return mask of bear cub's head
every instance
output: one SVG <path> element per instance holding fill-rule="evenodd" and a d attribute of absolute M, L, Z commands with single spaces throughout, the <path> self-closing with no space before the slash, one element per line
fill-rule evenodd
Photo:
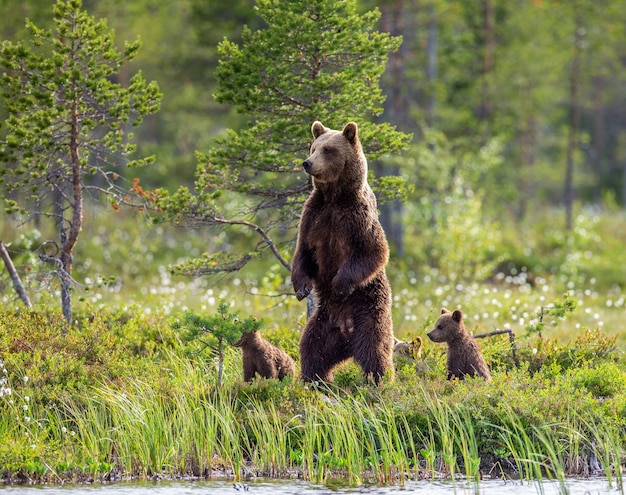
<path fill-rule="evenodd" d="M 367 173 L 367 165 L 358 136 L 358 128 L 356 123 L 352 122 L 345 125 L 342 131 L 333 130 L 325 127 L 321 122 L 315 121 L 312 126 L 312 132 L 314 139 L 310 149 L 310 155 L 303 163 L 304 170 L 313 177 L 316 183 L 336 183 L 343 179 L 353 181 L 366 178 Z"/>
<path fill-rule="evenodd" d="M 450 311 L 445 308 L 442 308 L 441 315 L 437 321 L 433 330 L 426 335 L 434 342 L 444 342 L 448 343 L 467 336 L 469 335 L 463 323 L 463 316 L 461 310 Z"/>
<path fill-rule="evenodd" d="M 258 330 L 248 332 L 244 332 L 238 340 L 232 344 L 235 347 L 248 347 L 261 341 L 261 337 Z"/>

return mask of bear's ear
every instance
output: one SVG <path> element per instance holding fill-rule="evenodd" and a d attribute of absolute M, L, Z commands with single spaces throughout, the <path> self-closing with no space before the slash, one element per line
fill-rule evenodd
<path fill-rule="evenodd" d="M 344 136 L 350 143 L 354 144 L 357 138 L 358 131 L 357 124 L 353 122 L 349 122 L 351 123 L 346 124 L 342 132 Z"/>
<path fill-rule="evenodd" d="M 445 314 L 450 312 L 449 310 L 444 307 L 442 307 L 441 312 L 441 314 Z"/>
<path fill-rule="evenodd" d="M 462 319 L 462 314 L 461 310 L 456 309 L 452 314 L 452 319 L 458 323 L 460 323 Z"/>
<path fill-rule="evenodd" d="M 312 133 L 315 139 L 317 139 L 320 135 L 324 134 L 328 130 L 321 122 L 317 121 L 315 121 L 312 126 Z"/>

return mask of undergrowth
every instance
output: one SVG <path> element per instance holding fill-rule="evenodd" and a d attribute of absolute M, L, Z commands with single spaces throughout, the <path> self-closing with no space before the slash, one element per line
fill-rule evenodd
<path fill-rule="evenodd" d="M 597 468 L 619 485 L 626 442 L 626 366 L 614 338 L 596 330 L 585 330 L 565 344 L 532 335 L 516 339 L 517 362 L 511 358 L 512 349 L 506 335 L 481 340 L 481 346 L 492 369 L 493 380 L 446 381 L 443 349 L 429 344 L 419 361 L 396 359 L 396 380 L 374 388 L 351 361 L 341 367 L 332 386 L 311 387 L 296 380 L 260 380 L 243 384 L 240 352 L 231 346 L 224 350 L 222 383 L 217 380 L 217 360 L 189 352 L 193 343 L 183 340 L 171 319 L 153 315 L 94 313 L 63 338 L 63 318 L 55 312 L 6 310 L 0 313 L 0 475 L 9 480 L 54 481 L 161 476 L 229 476 L 239 480 L 251 474 L 269 476 L 298 476 L 319 481 L 341 476 L 355 483 L 366 481 L 401 483 L 403 479 L 463 476 L 474 481 L 485 475 L 539 479 L 592 474 Z M 294 329 L 264 332 L 265 337 L 294 351 L 298 336 Z"/>

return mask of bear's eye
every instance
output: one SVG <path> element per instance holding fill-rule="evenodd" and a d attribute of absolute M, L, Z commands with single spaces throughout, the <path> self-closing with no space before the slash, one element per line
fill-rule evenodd
<path fill-rule="evenodd" d="M 322 151 L 323 151 L 323 153 L 327 155 L 332 153 L 333 152 L 332 148 L 324 147 Z"/>

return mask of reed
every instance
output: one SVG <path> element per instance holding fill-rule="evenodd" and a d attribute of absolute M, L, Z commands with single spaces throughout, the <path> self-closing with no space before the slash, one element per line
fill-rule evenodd
<path fill-rule="evenodd" d="M 475 431 L 476 421 L 474 414 L 469 408 L 462 405 L 456 405 L 451 407 L 448 416 L 451 422 L 453 429 L 453 435 L 457 451 L 459 451 L 463 461 L 464 475 L 468 481 L 479 482 L 481 477 L 480 468 L 481 456 L 479 450 L 478 439 Z"/>
<path fill-rule="evenodd" d="M 107 388 L 100 391 L 110 413 L 113 426 L 111 435 L 119 459 L 126 472 L 137 473 L 145 476 L 174 471 L 176 464 L 177 443 L 179 438 L 175 419 L 177 412 L 173 404 L 145 383 L 135 383 L 128 392 L 120 392 Z"/>
<path fill-rule="evenodd" d="M 561 424 L 543 424 L 538 426 L 533 425 L 531 431 L 532 431 L 533 445 L 535 452 L 540 452 L 543 459 L 541 466 L 549 478 L 557 480 L 560 493 L 567 495 L 568 491 L 565 485 L 565 461 L 564 457 L 565 453 L 565 444 L 561 443 L 561 438 L 560 431 L 568 428 Z"/>
<path fill-rule="evenodd" d="M 400 471 L 401 476 L 403 474 L 412 479 L 419 479 L 420 472 L 419 471 L 420 462 L 419 453 L 419 448 L 412 433 L 412 429 L 406 415 L 402 414 L 396 418 L 396 423 L 398 428 L 397 441 L 403 446 L 404 454 L 405 469 Z"/>
<path fill-rule="evenodd" d="M 245 448 L 250 458 L 250 463 L 267 476 L 276 477 L 286 475 L 291 467 L 290 449 L 290 432 L 298 426 L 299 418 L 295 417 L 284 423 L 279 411 L 274 403 L 264 404 L 252 397 L 245 407 L 245 419 L 246 429 L 249 433 L 244 436 Z"/>
<path fill-rule="evenodd" d="M 112 427 L 110 414 L 97 397 L 91 397 L 91 399 L 81 404 L 71 401 L 66 402 L 50 411 L 51 427 L 51 432 L 62 445 L 64 454 L 68 457 L 74 457 L 78 463 L 82 472 L 91 476 L 96 476 L 101 473 L 113 469 L 114 446 L 111 437 Z"/>
<path fill-rule="evenodd" d="M 394 481 L 395 476 L 401 483 L 411 472 L 411 465 L 415 462 L 415 458 L 411 459 L 412 453 L 416 452 L 415 448 L 406 419 L 397 409 L 383 401 L 378 412 L 377 429 L 383 461 L 385 481 Z M 370 408 L 368 413 L 373 414 L 374 410 Z"/>
<path fill-rule="evenodd" d="M 411 460 L 416 465 L 415 453 L 418 449 L 413 441 L 408 421 L 391 406 L 383 403 L 373 404 L 364 403 L 351 396 L 343 397 L 328 390 L 324 400 L 313 406 L 308 407 L 298 427 L 298 443 L 294 445 L 294 450 L 302 454 L 301 468 L 306 478 L 322 482 L 330 476 L 342 476 L 354 483 L 359 483 L 366 479 L 380 483 L 402 482 L 406 476 L 410 476 Z"/>
<path fill-rule="evenodd" d="M 434 479 L 436 469 L 434 463 L 436 455 L 440 458 L 440 467 L 436 470 L 444 472 L 445 476 L 455 477 L 457 465 L 455 447 L 454 429 L 451 418 L 453 414 L 449 405 L 436 397 L 432 396 L 422 389 L 422 396 L 426 409 L 426 416 L 428 427 L 428 437 L 421 437 L 425 443 L 426 453 L 431 463 L 431 472 Z"/>
<path fill-rule="evenodd" d="M 195 476 L 209 475 L 215 461 L 215 450 L 220 432 L 220 418 L 223 414 L 222 409 L 230 407 L 218 399 L 205 397 L 201 391 L 196 390 L 192 393 L 184 394 L 176 394 L 175 400 L 175 419 L 176 425 L 171 426 L 177 430 L 179 437 L 177 458 L 180 468 L 180 472 Z"/>
<path fill-rule="evenodd" d="M 405 447 L 402 441 L 403 435 L 398 423 L 396 411 L 384 402 L 374 405 L 365 406 L 353 398 L 344 402 L 346 408 L 351 411 L 352 421 L 356 422 L 357 427 L 356 431 L 358 435 L 356 439 L 357 446 L 361 442 L 364 450 L 363 455 L 368 462 L 368 466 L 377 482 L 382 483 L 394 482 L 398 480 L 403 480 L 404 476 L 409 470 Z"/>
<path fill-rule="evenodd" d="M 510 406 L 505 405 L 501 416 L 500 417 L 501 423 L 491 425 L 497 432 L 497 437 L 500 444 L 504 447 L 509 458 L 512 459 L 520 478 L 530 481 L 535 480 L 540 482 L 543 478 L 543 473 L 541 468 L 543 461 L 543 455 L 536 451 L 531 438 L 526 428 L 521 419 Z"/>
<path fill-rule="evenodd" d="M 586 448 L 593 463 L 599 465 L 608 481 L 609 487 L 615 486 L 623 495 L 624 491 L 623 477 L 624 475 L 622 461 L 625 454 L 624 446 L 619 428 L 609 422 L 604 418 L 595 418 L 592 420 L 577 414 L 577 421 L 579 421 L 586 433 L 585 440 Z"/>
<path fill-rule="evenodd" d="M 302 469 L 308 479 L 320 482 L 325 480 L 335 472 L 347 478 L 354 483 L 361 483 L 364 470 L 373 468 L 372 458 L 367 458 L 363 453 L 372 449 L 360 441 L 366 442 L 367 426 L 362 423 L 362 417 L 360 413 L 356 416 L 353 407 L 345 407 L 344 403 L 339 401 L 334 404 L 321 403 L 308 409 L 305 414 L 302 426 L 301 440 L 296 447 L 302 454 Z M 354 419 L 358 417 L 359 421 Z"/>

